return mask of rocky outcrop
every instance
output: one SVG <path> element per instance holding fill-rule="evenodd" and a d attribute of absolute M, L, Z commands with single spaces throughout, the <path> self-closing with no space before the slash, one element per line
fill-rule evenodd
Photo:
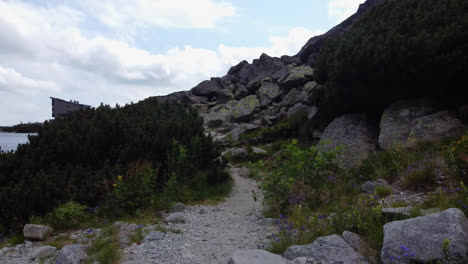
<path fill-rule="evenodd" d="M 217 133 L 215 140 L 223 145 L 228 145 L 230 140 L 225 136 L 239 126 L 257 123 L 262 126 L 272 126 L 283 118 L 291 118 L 295 113 L 303 111 L 307 113 L 309 120 L 315 118 L 318 112 L 317 108 L 310 104 L 308 100 L 311 92 L 319 86 L 314 80 L 313 59 L 326 39 L 340 35 L 348 29 L 354 21 L 373 6 L 385 0 L 368 0 L 360 6 L 357 13 L 342 23 L 323 35 L 311 38 L 296 56 L 284 56 L 277 58 L 263 54 L 251 63 L 244 61 L 230 68 L 226 75 L 221 78 L 214 78 L 201 82 L 189 91 L 183 92 L 178 92 L 165 96 L 157 97 L 162 101 L 190 104 L 198 109 L 203 117 L 205 126 Z M 231 141 L 239 141 L 239 136 L 232 136 Z"/>
<path fill-rule="evenodd" d="M 416 119 L 434 112 L 434 108 L 431 102 L 425 99 L 419 99 L 417 100 L 402 100 L 393 104 L 383 112 L 380 123 L 379 146 L 383 149 L 387 149 L 399 146 L 405 146 L 410 133 L 412 122 Z"/>
<path fill-rule="evenodd" d="M 361 255 L 349 245 L 345 241 L 343 238 L 337 235 L 332 235 L 328 236 L 319 238 L 312 243 L 308 245 L 302 246 L 291 246 L 285 251 L 283 255 L 286 259 L 291 260 L 301 257 L 309 258 L 313 258 L 317 261 L 320 261 L 328 263 L 333 263 L 352 264 L 359 263 L 363 264 L 367 263 L 363 256 Z"/>
<path fill-rule="evenodd" d="M 384 225 L 384 236 L 383 247 L 381 253 L 382 264 L 393 263 L 398 259 L 400 263 L 411 263 L 415 262 L 428 263 L 435 263 L 440 260 L 444 262 L 444 254 L 442 247 L 444 240 L 448 239 L 449 243 L 448 250 L 448 258 L 451 263 L 468 263 L 468 222 L 463 212 L 458 209 L 453 208 L 442 212 L 400 221 L 391 222 Z"/>
<path fill-rule="evenodd" d="M 421 117 L 414 120 L 411 125 L 411 129 L 406 144 L 407 147 L 412 147 L 418 142 L 427 141 L 434 142 L 438 142 L 446 137 L 454 135 L 466 127 L 462 124 L 460 120 L 450 115 L 448 111 L 442 111 L 437 113 Z"/>
<path fill-rule="evenodd" d="M 262 85 L 257 92 L 257 95 L 260 101 L 260 106 L 265 106 L 269 105 L 278 98 L 281 94 L 279 85 L 274 83 L 267 83 L 263 85 Z"/>
<path fill-rule="evenodd" d="M 279 105 L 281 107 L 290 107 L 300 102 L 302 102 L 308 99 L 307 94 L 302 88 L 293 88 L 286 94 Z"/>
<path fill-rule="evenodd" d="M 31 224 L 26 224 L 23 229 L 23 233 L 24 237 L 28 239 L 39 240 L 46 240 L 51 233 L 52 235 L 53 229 L 47 226 Z"/>
<path fill-rule="evenodd" d="M 256 96 L 254 95 L 250 95 L 240 100 L 231 112 L 230 115 L 232 121 L 247 121 L 251 119 L 253 113 L 260 107 L 260 103 Z"/>
<path fill-rule="evenodd" d="M 306 66 L 300 66 L 296 67 L 288 67 L 278 72 L 272 76 L 277 83 L 282 87 L 287 89 L 288 88 L 296 87 L 306 83 L 313 78 L 314 71 L 312 67 Z"/>
<path fill-rule="evenodd" d="M 268 77 L 272 75 L 279 70 L 286 66 L 288 62 L 279 58 L 270 57 L 266 54 L 262 54 L 259 58 L 254 60 L 251 65 L 244 61 L 233 67 L 232 66 L 227 75 L 221 79 L 226 83 L 238 83 L 243 85 L 247 85 L 250 81 L 259 81 L 266 77 Z"/>
<path fill-rule="evenodd" d="M 347 114 L 333 120 L 327 127 L 323 133 L 321 139 L 321 143 L 328 143 L 319 147 L 323 150 L 328 150 L 333 149 L 339 146 L 343 147 L 340 161 L 345 166 L 353 166 L 358 164 L 368 157 L 372 153 L 375 151 L 375 144 L 377 140 L 377 132 L 373 125 L 369 122 L 364 114 Z"/>
<path fill-rule="evenodd" d="M 413 147 L 417 142 L 426 141 L 437 142 L 443 138 L 454 134 L 464 128 L 464 125 L 447 111 L 443 111 L 434 113 L 435 108 L 431 102 L 426 99 L 419 99 L 415 100 L 402 100 L 395 103 L 385 110 L 380 121 L 380 125 L 379 146 L 383 149 L 388 149 L 396 147 Z"/>
<path fill-rule="evenodd" d="M 220 78 L 211 78 L 211 80 L 207 80 L 202 82 L 195 87 L 191 90 L 191 93 L 196 96 L 205 96 L 205 97 L 214 95 L 223 88 L 223 86 L 220 80 Z"/>
<path fill-rule="evenodd" d="M 202 115 L 204 119 L 204 124 L 210 128 L 216 128 L 222 126 L 228 119 L 232 110 L 232 108 L 230 104 L 222 104 L 216 106 L 212 108 L 207 112 L 206 113 L 202 113 Z M 236 102 L 232 102 L 233 105 Z"/>
<path fill-rule="evenodd" d="M 244 250 L 233 253 L 231 258 L 227 264 L 286 264 L 286 261 L 282 257 L 263 250 Z"/>

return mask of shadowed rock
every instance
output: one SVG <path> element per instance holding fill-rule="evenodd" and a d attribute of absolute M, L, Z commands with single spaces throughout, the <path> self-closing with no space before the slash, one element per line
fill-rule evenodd
<path fill-rule="evenodd" d="M 399 263 L 410 263 L 414 262 L 429 263 L 435 263 L 438 261 L 444 261 L 444 255 L 442 248 L 445 239 L 449 239 L 448 254 L 450 263 L 468 263 L 468 222 L 464 214 L 460 209 L 452 208 L 445 211 L 411 219 L 391 222 L 384 225 L 384 239 L 381 254 L 381 259 L 383 264 L 394 263 L 397 258 L 400 258 Z"/>

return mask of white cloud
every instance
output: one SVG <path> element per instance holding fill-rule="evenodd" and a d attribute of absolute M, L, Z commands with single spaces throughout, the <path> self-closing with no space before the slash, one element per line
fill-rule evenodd
<path fill-rule="evenodd" d="M 21 74 L 14 69 L 2 67 L 0 64 L 0 91 L 7 91 L 24 94 L 35 94 L 41 91 L 56 92 L 60 90 L 56 83 L 50 81 L 36 80 L 26 77 Z"/>
<path fill-rule="evenodd" d="M 84 8 L 93 14 L 103 23 L 111 27 L 119 27 L 131 25 L 147 25 L 168 28 L 213 28 L 221 18 L 235 15 L 235 8 L 230 4 L 222 2 L 217 2 L 213 0 L 157 0 L 135 0 L 131 1 L 125 0 L 83 0 L 79 2 Z"/>
<path fill-rule="evenodd" d="M 101 102 L 109 103 L 137 101 L 150 96 L 167 94 L 175 91 L 188 90 L 201 81 L 211 77 L 224 75 L 231 66 L 245 59 L 250 61 L 264 52 L 271 56 L 290 55 L 296 54 L 309 38 L 324 31 L 315 32 L 302 28 L 292 28 L 286 36 L 273 36 L 269 38 L 270 45 L 263 47 L 234 47 L 226 45 L 220 45 L 213 50 L 188 46 L 176 47 L 161 53 L 153 53 L 133 46 L 123 41 L 92 34 L 83 30 L 83 25 L 88 17 L 84 12 L 65 6 L 55 6 L 41 7 L 16 1 L 0 1 L 0 109 L 0 113 L 12 113 L 7 115 L 0 115 L 0 124 L 12 124 L 11 120 L 25 121 L 42 120 L 50 118 L 50 96 L 78 100 L 84 103 L 96 106 Z M 115 22 L 107 22 L 119 27 L 119 23 L 147 23 L 154 26 L 197 27 L 212 27 L 220 17 L 234 14 L 232 8 L 227 4 L 204 1 L 172 1 L 180 4 L 187 3 L 183 8 L 170 4 L 160 10 L 172 10 L 180 20 L 162 20 L 165 14 L 153 21 L 141 14 L 141 20 L 133 9 L 122 15 L 115 10 Z M 137 6 L 143 9 L 145 4 L 160 4 L 161 1 L 147 1 L 140 0 Z M 13 113 L 11 104 L 6 104 L 12 100 L 19 106 L 29 106 L 21 110 L 17 106 Z M 202 8 L 211 9 L 212 12 L 198 12 L 193 3 Z M 199 20 L 200 13 L 207 17 Z M 25 109 L 35 109 L 26 114 Z M 111 17 L 112 13 L 104 15 Z M 107 1 L 98 3 L 111 3 Z"/>
<path fill-rule="evenodd" d="M 364 2 L 366 0 L 330 0 L 328 4 L 328 10 L 329 16 L 333 18 L 338 22 L 340 22 L 344 20 L 356 12 L 359 5 L 360 4 Z"/>
<path fill-rule="evenodd" d="M 222 58 L 223 62 L 232 65 L 236 64 L 244 59 L 250 61 L 258 57 L 263 53 L 277 57 L 284 55 L 289 55 L 291 56 L 297 54 L 304 45 L 311 37 L 322 34 L 326 31 L 322 30 L 311 31 L 302 27 L 297 27 L 290 30 L 286 36 L 273 36 L 269 37 L 270 47 L 229 47 L 224 45 L 220 45 L 219 52 Z"/>

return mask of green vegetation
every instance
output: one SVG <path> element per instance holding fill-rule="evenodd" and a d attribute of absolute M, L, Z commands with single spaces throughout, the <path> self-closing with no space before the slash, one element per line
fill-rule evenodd
<path fill-rule="evenodd" d="M 392 192 L 391 188 L 384 186 L 377 186 L 375 189 L 375 193 L 378 197 L 382 197 L 383 198 L 389 196 Z"/>
<path fill-rule="evenodd" d="M 464 0 L 424 0 L 402 0 L 398 1 L 387 1 L 377 6 L 364 15 L 345 33 L 340 37 L 330 40 L 321 50 L 317 60 L 317 81 L 325 86 L 321 89 L 315 89 L 310 99 L 324 112 L 333 115 L 353 111 L 361 111 L 380 112 L 382 108 L 398 99 L 424 95 L 437 98 L 437 102 L 444 102 L 453 106 L 464 101 L 462 84 L 468 71 L 468 2 Z"/>
<path fill-rule="evenodd" d="M 53 210 L 51 213 L 47 214 L 44 221 L 49 225 L 55 229 L 62 229 L 75 227 L 79 225 L 83 221 L 89 217 L 85 212 L 86 207 L 75 202 L 68 202 L 68 203 L 61 205 Z"/>
<path fill-rule="evenodd" d="M 298 146 L 297 140 L 283 148 L 282 152 L 265 161 L 260 161 L 252 166 L 256 177 L 260 182 L 264 194 L 269 216 L 279 218 L 276 223 L 278 230 L 265 248 L 274 253 L 281 253 L 291 245 L 307 244 L 322 236 L 341 233 L 346 230 L 359 234 L 366 244 L 361 249 L 361 254 L 378 257 L 383 241 L 383 225 L 388 221 L 394 221 L 381 216 L 382 207 L 400 207 L 413 206 L 409 218 L 420 216 L 426 213 L 423 209 L 436 208 L 443 210 L 450 208 L 458 208 L 467 214 L 468 190 L 460 178 L 466 173 L 465 154 L 468 149 L 468 137 L 466 133 L 446 139 L 439 144 L 421 143 L 412 149 L 396 148 L 379 152 L 365 160 L 362 166 L 357 168 L 347 168 L 339 167 L 337 161 L 338 150 L 320 152 L 321 147 L 302 148 Z M 393 202 L 392 188 L 380 186 L 376 188 L 374 195 L 363 195 L 358 188 L 364 181 L 377 179 L 382 178 L 400 187 L 428 193 L 422 205 L 411 205 L 401 202 Z M 434 192 L 436 175 L 446 175 L 445 185 Z"/>
<path fill-rule="evenodd" d="M 205 135 L 202 119 L 194 109 L 181 105 L 158 102 L 156 98 L 149 98 L 138 103 L 114 108 L 102 105 L 95 109 L 87 109 L 71 113 L 69 117 L 44 123 L 37 136 L 30 136 L 30 143 L 19 146 L 15 153 L 0 153 L 0 230 L 10 228 L 19 229 L 33 216 L 43 216 L 51 212 L 45 220 L 59 227 L 77 222 L 68 218 L 77 216 L 79 209 L 78 204 L 67 204 L 52 212 L 54 208 L 71 200 L 91 208 L 89 212 L 112 218 L 128 214 L 135 214 L 137 210 L 168 208 L 174 201 L 189 202 L 220 196 L 229 192 L 230 185 L 229 176 L 224 170 L 225 164 L 216 159 L 219 153 L 211 138 Z"/>
<path fill-rule="evenodd" d="M 314 130 L 320 129 L 322 130 L 326 127 L 323 127 L 327 122 L 319 118 L 313 120 L 309 120 L 306 112 L 300 111 L 287 118 L 280 121 L 276 123 L 270 127 L 262 127 L 248 133 L 241 134 L 240 139 L 244 140 L 248 140 L 257 138 L 261 138 L 265 142 L 272 142 L 283 139 L 297 138 L 304 142 L 312 142 L 314 138 L 312 138 Z"/>
<path fill-rule="evenodd" d="M 336 179 L 334 178 L 333 173 L 337 168 L 336 162 L 338 150 L 327 152 L 322 152 L 316 147 L 312 147 L 303 150 L 298 147 L 297 140 L 293 140 L 292 144 L 285 147 L 280 155 L 274 158 L 275 160 L 267 164 L 260 161 L 254 165 L 254 169 L 258 172 L 263 173 L 260 183 L 261 188 L 265 194 L 265 202 L 269 205 L 270 213 L 276 214 L 285 213 L 291 204 L 298 204 L 306 200 L 311 207 L 318 206 L 330 198 L 320 194 L 318 190 L 326 186 L 333 185 Z"/>
<path fill-rule="evenodd" d="M 96 261 L 103 264 L 111 264 L 118 263 L 120 257 L 120 253 L 118 240 L 117 233 L 114 229 L 115 228 L 111 228 L 106 230 L 106 232 L 103 237 L 97 240 L 93 241 L 89 250 L 89 262 L 93 263 Z"/>
<path fill-rule="evenodd" d="M 43 123 L 35 122 L 37 123 L 23 123 L 15 125 L 10 127 L 6 127 L 2 129 L 5 132 L 24 133 L 37 133 L 43 125 Z"/>

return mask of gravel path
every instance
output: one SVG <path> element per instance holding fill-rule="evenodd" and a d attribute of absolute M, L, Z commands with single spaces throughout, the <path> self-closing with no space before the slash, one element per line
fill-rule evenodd
<path fill-rule="evenodd" d="M 166 227 L 181 230 L 181 234 L 168 232 L 162 240 L 148 242 L 138 245 L 134 244 L 124 250 L 123 260 L 129 263 L 167 263 L 194 264 L 227 263 L 232 253 L 238 250 L 247 249 L 256 249 L 258 245 L 264 243 L 271 226 L 270 221 L 261 217 L 262 204 L 262 196 L 254 180 L 241 177 L 238 168 L 230 167 L 231 173 L 235 182 L 233 190 L 227 200 L 215 206 L 188 206 L 183 213 L 186 220 L 186 224 L 170 224 Z"/>

